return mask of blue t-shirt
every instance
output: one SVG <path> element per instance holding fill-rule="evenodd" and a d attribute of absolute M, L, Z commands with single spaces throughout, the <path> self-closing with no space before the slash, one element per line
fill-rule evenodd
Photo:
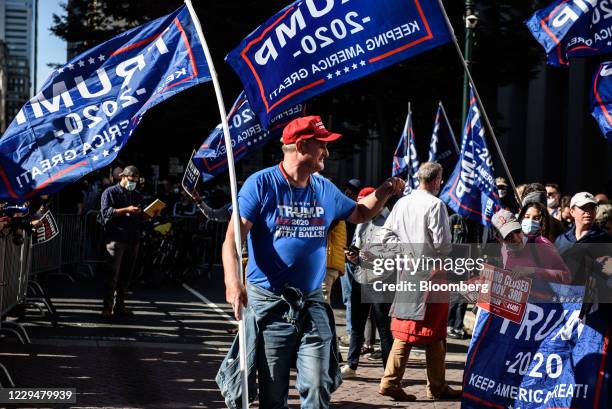
<path fill-rule="evenodd" d="M 247 267 L 247 282 L 269 289 L 281 290 L 287 285 L 298 288 L 304 292 L 308 293 L 320 288 L 325 277 L 327 252 L 326 253 L 327 233 L 330 225 L 335 219 L 347 219 L 355 209 L 356 203 L 342 193 L 335 185 L 325 178 L 317 175 L 311 175 L 309 186 L 302 188 L 291 186 L 281 171 L 280 166 L 276 165 L 258 172 L 249 177 L 238 194 L 240 216 L 254 223 L 248 235 L 249 257 Z"/>

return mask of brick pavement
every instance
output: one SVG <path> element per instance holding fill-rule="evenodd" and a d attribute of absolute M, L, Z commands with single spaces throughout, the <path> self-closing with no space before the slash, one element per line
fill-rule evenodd
<path fill-rule="evenodd" d="M 214 382 L 216 371 L 233 337 L 228 330 L 234 327 L 220 312 L 229 314 L 230 310 L 223 302 L 222 281 L 218 275 L 210 279 L 190 284 L 219 307 L 208 305 L 178 285 L 165 285 L 163 289 L 136 288 L 128 302 L 137 314 L 132 318 L 105 321 L 100 318 L 99 280 L 79 280 L 74 285 L 63 280 L 51 279 L 44 284 L 61 315 L 59 327 L 55 328 L 31 311 L 21 322 L 27 327 L 32 340 L 32 345 L 20 345 L 10 338 L 3 341 L 0 350 L 0 363 L 6 365 L 18 387 L 77 387 L 77 404 L 65 407 L 212 408 L 225 408 Z M 382 373 L 380 363 L 363 359 L 356 379 L 347 380 L 333 396 L 334 408 L 458 408 L 460 403 L 430 401 L 425 398 L 425 368 L 423 354 L 415 351 L 406 371 L 405 384 L 408 392 L 417 395 L 419 401 L 407 404 L 394 402 L 377 394 L 378 382 Z M 467 342 L 449 344 L 448 380 L 451 385 L 460 385 Z M 290 407 L 299 408 L 299 401 L 293 386 L 290 392 Z M 340 307 L 337 311 L 339 333 L 343 332 L 343 312 Z M 292 383 L 296 380 L 293 372 Z"/>

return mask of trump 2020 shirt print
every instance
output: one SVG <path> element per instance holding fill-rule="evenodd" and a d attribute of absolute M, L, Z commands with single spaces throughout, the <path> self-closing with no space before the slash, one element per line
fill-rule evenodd
<path fill-rule="evenodd" d="M 320 287 L 325 275 L 326 259 L 327 231 L 334 220 L 348 218 L 355 208 L 356 203 L 344 195 L 328 180 L 320 176 L 312 175 L 308 186 L 304 188 L 292 187 L 283 175 L 280 164 L 258 172 L 247 179 L 239 194 L 239 207 L 241 216 L 253 223 L 248 239 L 249 258 L 247 268 L 247 279 L 249 283 L 258 285 L 268 289 L 282 289 L 287 285 L 298 288 L 306 293 L 316 290 Z"/>

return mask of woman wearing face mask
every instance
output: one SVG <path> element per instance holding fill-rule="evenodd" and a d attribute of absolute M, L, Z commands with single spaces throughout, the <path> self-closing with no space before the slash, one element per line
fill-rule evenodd
<path fill-rule="evenodd" d="M 542 238 L 551 243 L 552 243 L 549 233 L 550 217 L 546 209 L 541 203 L 535 202 L 528 204 L 521 209 L 518 218 L 521 224 L 521 228 L 524 234 L 528 238 L 528 242 L 534 243 L 541 242 L 541 240 L 535 241 L 538 237 Z"/>
<path fill-rule="evenodd" d="M 505 178 L 499 176 L 496 180 L 496 185 L 499 197 L 501 202 L 502 208 L 510 211 L 516 213 L 518 209 L 514 196 L 513 192 L 509 186 Z"/>
<path fill-rule="evenodd" d="M 539 232 L 543 231 L 540 226 L 547 224 L 535 220 L 545 213 L 538 209 L 540 204 L 531 203 L 523 208 L 521 214 L 530 222 L 520 223 L 513 214 L 504 209 L 499 211 L 492 217 L 492 223 L 496 230 L 498 240 L 502 245 L 501 253 L 503 263 L 502 267 L 509 270 L 524 269 L 535 272 L 533 278 L 562 283 L 571 283 L 571 276 L 569 270 L 553 244 Z"/>

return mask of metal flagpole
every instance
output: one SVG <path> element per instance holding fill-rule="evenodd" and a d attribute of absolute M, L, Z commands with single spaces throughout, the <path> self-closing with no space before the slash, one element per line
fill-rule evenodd
<path fill-rule="evenodd" d="M 464 48 L 465 52 L 464 54 L 469 71 L 472 64 L 472 56 L 474 37 L 474 30 L 478 23 L 478 18 L 474 13 L 474 0 L 465 0 L 465 43 Z M 464 75 L 463 97 L 462 118 L 462 124 L 464 124 L 467 117 L 469 106 L 469 95 L 470 97 L 469 81 L 467 75 Z"/>
<path fill-rule="evenodd" d="M 457 40 L 455 33 L 445 9 L 442 3 L 442 0 L 437 0 L 445 18 L 448 28 L 452 35 L 455 48 L 459 56 L 465 72 L 473 89 L 476 100 L 487 128 L 490 134 L 503 166 L 511 184 L 517 201 L 520 205 L 521 201 L 516 188 L 516 186 L 498 142 L 498 141 L 487 114 L 473 79 L 468 65 L 463 55 Z"/>
<path fill-rule="evenodd" d="M 191 0 L 184 0 L 187 6 L 190 14 L 193 21 L 206 58 L 215 91 L 224 134 L 231 190 L 232 208 L 233 209 L 232 216 L 235 235 L 235 245 L 237 253 L 237 261 L 241 278 L 244 284 L 244 276 L 241 257 L 242 256 L 241 227 L 238 205 L 237 194 L 237 187 L 233 151 L 226 110 L 217 75 L 210 52 L 199 21 L 192 4 Z M 246 362 L 245 337 L 244 310 L 243 306 L 241 313 L 241 319 L 238 323 L 239 346 L 240 352 L 240 367 L 242 391 L 242 408 L 245 409 L 249 407 L 248 398 L 248 388 Z"/>
<path fill-rule="evenodd" d="M 408 114 L 406 120 L 404 129 L 404 133 L 408 136 L 409 136 L 408 133 L 411 123 L 411 102 L 408 102 Z M 409 151 L 408 147 L 408 143 L 406 143 L 405 155 L 403 156 L 407 156 L 407 154 Z"/>
<path fill-rule="evenodd" d="M 451 125 L 444 108 L 442 102 L 440 101 L 439 103 L 444 119 L 451 134 L 451 137 L 457 154 L 459 154 L 459 149 L 454 132 Z"/>

